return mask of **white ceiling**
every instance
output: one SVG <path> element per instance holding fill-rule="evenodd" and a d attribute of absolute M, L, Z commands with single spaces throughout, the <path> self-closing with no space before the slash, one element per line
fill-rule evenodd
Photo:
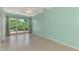
<path fill-rule="evenodd" d="M 4 10 L 6 13 L 17 14 L 27 16 L 34 16 L 41 13 L 46 11 L 50 9 L 50 7 L 5 7 Z M 29 8 L 30 9 L 32 13 L 31 14 L 27 14 L 26 12 Z"/>

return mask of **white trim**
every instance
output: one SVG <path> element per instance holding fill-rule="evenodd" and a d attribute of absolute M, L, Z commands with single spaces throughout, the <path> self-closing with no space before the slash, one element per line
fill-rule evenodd
<path fill-rule="evenodd" d="M 66 46 L 67 46 L 74 49 L 79 50 L 79 48 L 75 47 L 71 46 L 73 45 L 67 44 L 62 42 L 51 38 L 43 35 L 42 34 L 34 33 L 32 34 L 34 34 L 45 38 L 53 41 L 63 45 Z"/>

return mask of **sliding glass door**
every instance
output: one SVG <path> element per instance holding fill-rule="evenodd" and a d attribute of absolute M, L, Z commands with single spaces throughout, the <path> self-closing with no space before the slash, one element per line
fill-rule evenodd
<path fill-rule="evenodd" d="M 9 28 L 10 34 L 14 34 L 19 33 L 29 32 L 29 21 L 25 19 L 17 18 L 9 18 Z"/>
<path fill-rule="evenodd" d="M 25 32 L 28 32 L 30 27 L 29 22 L 29 20 L 24 20 L 24 28 Z"/>
<path fill-rule="evenodd" d="M 14 18 L 9 18 L 9 28 L 10 34 L 12 34 L 16 33 L 16 19 Z"/>
<path fill-rule="evenodd" d="M 19 19 L 19 17 L 16 21 L 16 23 L 17 33 L 21 33 L 24 32 L 24 19 Z"/>

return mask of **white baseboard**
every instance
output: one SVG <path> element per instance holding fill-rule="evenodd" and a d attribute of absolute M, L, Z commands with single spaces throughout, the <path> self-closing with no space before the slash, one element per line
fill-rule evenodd
<path fill-rule="evenodd" d="M 73 45 L 67 44 L 62 42 L 51 38 L 43 35 L 41 35 L 43 34 L 33 33 L 34 34 L 42 37 L 53 41 L 63 45 L 66 46 L 67 46 L 74 49 L 79 50 L 79 48 L 75 47 L 71 46 Z"/>

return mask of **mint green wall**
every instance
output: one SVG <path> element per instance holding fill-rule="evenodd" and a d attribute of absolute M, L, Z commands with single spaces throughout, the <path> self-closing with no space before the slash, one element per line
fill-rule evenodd
<path fill-rule="evenodd" d="M 2 31 L 1 26 L 2 28 L 1 23 L 2 23 L 1 20 L 1 15 L 0 18 L 0 40 L 1 38 L 1 31 L 2 33 L 1 29 Z"/>
<path fill-rule="evenodd" d="M 71 8 L 72 7 L 55 7 L 57 8 L 53 8 L 48 11 L 34 17 L 33 17 L 32 21 L 33 27 L 33 33 L 37 33 L 42 35 L 45 36 L 49 37 L 56 40 L 60 41 L 66 44 L 69 44 L 74 47 L 79 48 L 79 8 L 75 7 Z"/>
<path fill-rule="evenodd" d="M 3 11 L 3 9 L 4 8 L 0 7 L 0 38 L 5 36 L 5 25 L 6 27 L 5 22 L 5 15 Z"/>
<path fill-rule="evenodd" d="M 4 38 L 6 35 L 6 20 L 4 12 L 2 15 L 2 37 Z"/>
<path fill-rule="evenodd" d="M 0 9 L 0 38 L 1 36 L 1 7 Z"/>

